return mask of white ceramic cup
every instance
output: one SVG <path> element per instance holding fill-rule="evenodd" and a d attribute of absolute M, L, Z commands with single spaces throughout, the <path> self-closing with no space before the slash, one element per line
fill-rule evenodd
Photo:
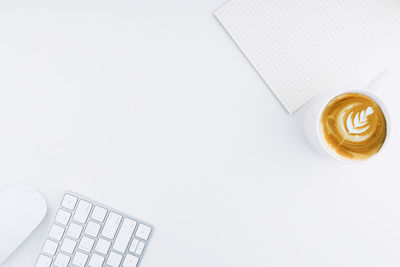
<path fill-rule="evenodd" d="M 388 86 L 389 76 L 389 72 L 384 71 L 365 88 L 356 90 L 343 90 L 327 93 L 315 99 L 306 115 L 304 126 L 304 131 L 307 141 L 315 151 L 326 158 L 337 161 L 348 163 L 357 163 L 364 162 L 382 153 L 388 142 L 391 130 L 391 124 L 390 115 L 386 105 L 379 96 L 380 91 Z M 321 115 L 329 102 L 336 97 L 346 93 L 357 93 L 365 95 L 374 100 L 380 107 L 383 112 L 386 119 L 387 132 L 385 141 L 380 150 L 374 155 L 363 161 L 354 161 L 346 159 L 338 155 L 329 148 L 324 139 L 321 132 L 320 123 Z"/>

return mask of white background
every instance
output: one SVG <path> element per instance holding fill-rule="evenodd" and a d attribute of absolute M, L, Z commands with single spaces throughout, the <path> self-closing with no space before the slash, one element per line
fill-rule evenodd
<path fill-rule="evenodd" d="M 361 165 L 345 165 L 322 159 L 308 147 L 301 131 L 306 107 L 289 116 L 212 15 L 225 0 L 186 1 L 182 0 L 81 1 L 21 1 L 1 0 L 0 9 L 0 188 L 17 181 L 29 182 L 44 195 L 49 204 L 49 212 L 44 222 L 2 266 L 7 267 L 33 266 L 62 191 L 70 189 L 154 224 L 156 229 L 141 267 L 270 266 L 333 266 L 400 266 L 400 183 L 398 170 L 400 145 L 398 137 L 399 84 L 384 92 L 392 113 L 393 133 L 388 147 L 380 157 Z M 400 76 L 400 38 L 395 38 L 347 73 L 337 84 L 337 88 L 358 88 L 366 85 L 383 66 Z"/>

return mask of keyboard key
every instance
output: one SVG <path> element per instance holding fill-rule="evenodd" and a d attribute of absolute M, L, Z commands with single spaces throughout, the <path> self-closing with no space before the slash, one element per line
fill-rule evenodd
<path fill-rule="evenodd" d="M 135 228 L 136 224 L 136 222 L 130 219 L 126 218 L 123 221 L 122 225 L 115 240 L 113 247 L 113 249 L 122 253 L 124 253 L 125 252 L 127 247 Z"/>
<path fill-rule="evenodd" d="M 106 255 L 107 254 L 111 244 L 112 243 L 104 239 L 100 238 L 97 243 L 95 249 L 97 251 L 101 253 Z"/>
<path fill-rule="evenodd" d="M 61 204 L 61 206 L 67 209 L 72 210 L 74 209 L 77 201 L 77 198 L 69 194 L 65 194 Z"/>
<path fill-rule="evenodd" d="M 85 236 L 81 239 L 79 246 L 79 250 L 80 249 L 84 251 L 89 253 L 91 251 L 94 244 L 94 240 L 89 238 Z"/>
<path fill-rule="evenodd" d="M 89 256 L 83 253 L 78 251 L 75 255 L 72 261 L 72 264 L 77 266 L 80 267 L 84 267 L 87 261 L 88 257 Z"/>
<path fill-rule="evenodd" d="M 85 224 L 91 209 L 92 205 L 92 204 L 84 200 L 80 200 L 78 206 L 74 215 L 73 220 L 74 220 L 82 224 Z"/>
<path fill-rule="evenodd" d="M 125 259 L 122 266 L 125 267 L 136 267 L 139 260 L 139 258 L 135 256 L 128 254 L 125 258 Z"/>
<path fill-rule="evenodd" d="M 42 248 L 42 252 L 43 252 L 52 256 L 54 256 L 56 251 L 58 247 L 58 243 L 55 242 L 51 240 L 46 240 Z"/>
<path fill-rule="evenodd" d="M 44 255 L 40 255 L 36 264 L 36 267 L 50 267 L 51 263 L 52 263 L 52 259 L 49 257 Z"/>
<path fill-rule="evenodd" d="M 145 245 L 145 243 L 141 241 L 140 240 L 136 249 L 135 254 L 139 255 L 139 257 L 142 253 L 144 249 Z"/>
<path fill-rule="evenodd" d="M 111 252 L 107 260 L 106 264 L 109 265 L 113 267 L 119 267 L 120 263 L 122 259 L 122 255 L 118 254 L 114 252 Z"/>
<path fill-rule="evenodd" d="M 69 263 L 70 259 L 70 257 L 64 254 L 60 253 L 59 253 L 56 258 L 54 262 L 54 266 L 57 267 L 67 267 Z"/>
<path fill-rule="evenodd" d="M 101 227 L 101 225 L 93 222 L 91 221 L 90 220 L 86 227 L 85 232 L 87 234 L 90 236 L 97 238 L 95 237 L 97 237 Z"/>
<path fill-rule="evenodd" d="M 149 236 L 151 231 L 151 227 L 148 226 L 143 224 L 140 224 L 138 227 L 138 228 L 135 235 L 140 238 L 144 240 L 147 240 Z"/>
<path fill-rule="evenodd" d="M 135 253 L 136 249 L 138 245 L 139 241 L 138 239 L 134 239 L 131 244 L 130 248 L 129 249 L 130 252 Z"/>
<path fill-rule="evenodd" d="M 67 235 L 76 239 L 78 239 L 80 236 L 83 229 L 83 227 L 75 223 L 71 223 L 67 231 Z"/>
<path fill-rule="evenodd" d="M 93 219 L 99 222 L 104 222 L 105 217 L 107 213 L 107 210 L 98 206 L 96 206 L 93 211 L 91 217 Z"/>
<path fill-rule="evenodd" d="M 53 224 L 50 229 L 49 233 L 49 237 L 54 239 L 58 241 L 60 241 L 64 233 L 65 229 L 62 227 L 55 224 Z"/>
<path fill-rule="evenodd" d="M 69 254 L 72 254 L 75 249 L 76 245 L 77 242 L 68 238 L 65 238 L 62 243 L 60 249 L 60 250 L 65 252 Z"/>
<path fill-rule="evenodd" d="M 61 209 L 59 209 L 55 218 L 55 222 L 56 222 L 63 225 L 67 225 L 70 219 L 71 215 L 71 213 Z"/>
<path fill-rule="evenodd" d="M 102 232 L 101 235 L 107 238 L 112 239 L 113 239 L 115 235 L 119 225 L 122 218 L 122 216 L 117 214 L 113 212 L 110 212 L 105 224 Z"/>
<path fill-rule="evenodd" d="M 100 267 L 102 266 L 104 261 L 104 257 L 97 254 L 93 254 L 91 257 L 90 261 L 89 262 L 89 266 L 92 267 Z"/>

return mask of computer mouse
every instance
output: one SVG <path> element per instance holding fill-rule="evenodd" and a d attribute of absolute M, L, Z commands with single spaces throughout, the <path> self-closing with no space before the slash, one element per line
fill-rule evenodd
<path fill-rule="evenodd" d="M 5 261 L 8 256 L 14 252 L 17 248 L 33 231 L 42 221 L 47 212 L 47 206 L 46 202 L 39 192 L 29 185 L 21 183 L 13 184 L 0 191 L 0 265 Z"/>

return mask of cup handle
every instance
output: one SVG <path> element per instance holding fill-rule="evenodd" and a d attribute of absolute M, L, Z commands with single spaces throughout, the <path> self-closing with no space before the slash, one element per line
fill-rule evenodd
<path fill-rule="evenodd" d="M 365 90 L 372 92 L 378 92 L 382 90 L 383 89 L 388 89 L 389 85 L 389 79 L 391 75 L 389 71 L 385 70 L 383 70 L 383 71 L 379 73 L 371 83 L 365 87 Z"/>

